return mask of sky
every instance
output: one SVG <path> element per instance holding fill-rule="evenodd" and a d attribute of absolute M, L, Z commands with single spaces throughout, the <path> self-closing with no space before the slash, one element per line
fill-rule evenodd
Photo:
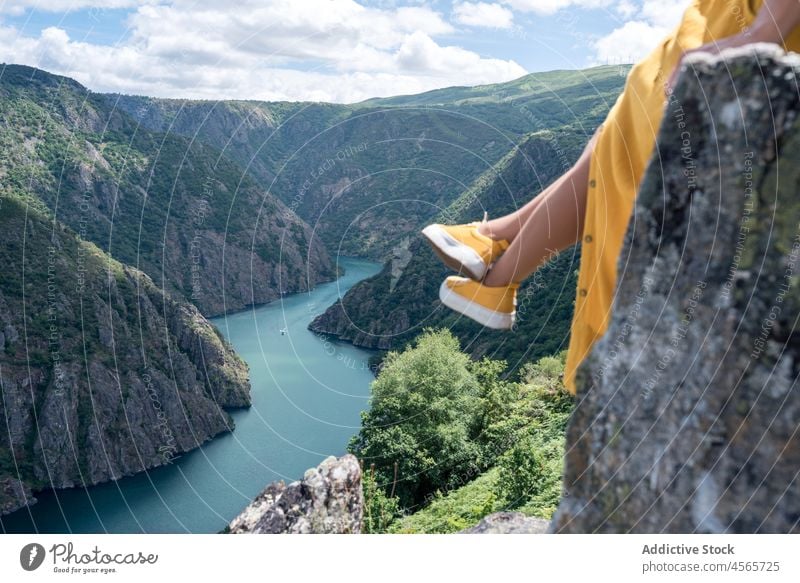
<path fill-rule="evenodd" d="M 206 0 L 0 0 L 0 63 L 29 65 L 73 78 L 95 91 L 182 98 L 354 102 L 373 97 L 409 94 L 456 85 L 476 85 L 508 81 L 532 72 L 584 68 L 601 64 L 631 63 L 649 53 L 677 22 L 690 0 L 502 0 L 483 2 L 440 0 Z"/>

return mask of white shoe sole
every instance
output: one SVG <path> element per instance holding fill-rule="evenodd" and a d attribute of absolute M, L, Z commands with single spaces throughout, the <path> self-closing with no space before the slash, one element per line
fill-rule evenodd
<path fill-rule="evenodd" d="M 441 225 L 433 224 L 423 228 L 422 233 L 430 243 L 435 251 L 446 265 L 457 272 L 462 273 L 477 281 L 482 280 L 486 273 L 487 267 L 484 261 L 475 250 L 452 237 Z"/>
<path fill-rule="evenodd" d="M 515 311 L 509 314 L 493 311 L 467 299 L 451 290 L 445 280 L 440 287 L 439 296 L 442 303 L 449 308 L 466 316 L 487 327 L 494 329 L 512 329 L 515 318 Z"/>

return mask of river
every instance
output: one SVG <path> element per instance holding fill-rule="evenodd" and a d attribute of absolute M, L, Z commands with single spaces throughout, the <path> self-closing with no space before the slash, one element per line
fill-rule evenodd
<path fill-rule="evenodd" d="M 370 353 L 346 344 L 340 344 L 307 331 L 308 322 L 359 281 L 378 273 L 380 264 L 351 258 L 338 258 L 347 273 L 335 282 L 320 285 L 310 293 L 291 295 L 259 307 L 212 320 L 249 365 L 252 385 L 252 407 L 232 412 L 237 428 L 176 459 L 173 464 L 99 486 L 38 493 L 36 504 L 0 519 L 1 532 L 81 533 L 217 533 L 270 482 L 279 479 L 290 481 L 300 478 L 305 470 L 330 455 L 342 455 L 351 436 L 358 431 L 361 411 L 366 408 L 372 374 L 367 363 Z"/>

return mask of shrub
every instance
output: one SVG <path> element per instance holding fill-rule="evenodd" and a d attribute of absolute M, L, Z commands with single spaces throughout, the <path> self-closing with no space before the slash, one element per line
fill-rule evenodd
<path fill-rule="evenodd" d="M 362 472 L 362 484 L 364 500 L 363 532 L 369 534 L 385 533 L 389 527 L 400 514 L 399 505 L 397 498 L 387 496 L 384 487 L 376 481 L 374 465 L 368 470 Z"/>
<path fill-rule="evenodd" d="M 426 495 L 442 488 L 451 488 L 463 482 L 462 473 L 477 475 L 481 451 L 473 435 L 479 426 L 480 404 L 480 389 L 477 379 L 470 369 L 469 357 L 460 351 L 458 340 L 447 331 L 426 330 L 417 340 L 414 346 L 401 353 L 390 353 L 385 360 L 382 372 L 373 383 L 370 410 L 362 414 L 362 430 L 352 439 L 349 450 L 369 464 L 374 464 L 378 483 L 394 482 L 394 464 L 398 464 L 398 475 L 395 487 L 400 502 L 405 508 L 420 503 Z"/>

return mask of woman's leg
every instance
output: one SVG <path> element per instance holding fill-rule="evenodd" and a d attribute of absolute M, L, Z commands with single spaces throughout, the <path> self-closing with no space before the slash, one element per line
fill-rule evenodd
<path fill-rule="evenodd" d="M 504 239 L 510 242 L 514 240 L 531 215 L 551 192 L 559 187 L 567 174 L 575 168 L 573 167 L 569 172 L 544 189 L 541 193 L 519 209 L 510 214 L 487 221 L 479 226 L 479 232 L 496 240 Z M 590 155 L 596 141 L 598 129 L 584 148 L 583 156 Z M 580 159 L 576 165 L 581 163 Z"/>
<path fill-rule="evenodd" d="M 556 181 L 519 209 L 507 215 L 486 221 L 479 226 L 479 232 L 495 240 L 504 240 L 512 242 L 516 237 L 532 212 L 541 204 L 543 199 L 556 184 Z"/>
<path fill-rule="evenodd" d="M 575 244 L 581 237 L 585 213 L 590 159 L 596 139 L 595 134 L 574 166 L 543 192 L 519 211 L 487 223 L 482 232 L 495 238 L 502 233 L 510 235 L 515 227 L 522 226 L 510 239 L 512 244 L 490 269 L 482 283 L 488 287 L 497 287 L 524 280 L 548 259 L 551 255 Z"/>

